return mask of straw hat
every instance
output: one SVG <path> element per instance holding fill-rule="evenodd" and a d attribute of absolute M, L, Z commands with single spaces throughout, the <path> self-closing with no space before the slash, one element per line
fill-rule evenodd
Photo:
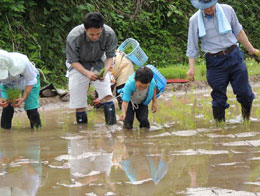
<path fill-rule="evenodd" d="M 206 9 L 214 5 L 219 1 L 217 0 L 190 0 L 192 4 L 195 8 L 203 10 L 204 9 Z"/>

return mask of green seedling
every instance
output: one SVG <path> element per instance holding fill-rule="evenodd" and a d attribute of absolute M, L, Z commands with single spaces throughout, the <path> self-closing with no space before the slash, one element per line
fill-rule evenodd
<path fill-rule="evenodd" d="M 254 58 L 257 63 L 260 63 L 260 51 L 258 51 L 258 53 L 253 55 Z"/>
<path fill-rule="evenodd" d="M 124 53 L 127 54 L 131 53 L 134 49 L 132 46 L 133 45 L 127 45 L 125 49 L 124 48 Z"/>
<path fill-rule="evenodd" d="M 15 103 L 16 101 L 16 99 L 20 98 L 21 94 L 21 90 L 16 88 L 8 88 L 7 91 L 7 102 L 10 103 Z"/>
<path fill-rule="evenodd" d="M 87 103 L 92 106 L 94 105 L 94 102 L 92 102 L 96 99 L 95 98 L 93 95 L 89 94 L 87 97 Z"/>
<path fill-rule="evenodd" d="M 98 78 L 100 79 L 103 78 L 105 72 L 105 68 L 102 68 L 98 74 Z"/>

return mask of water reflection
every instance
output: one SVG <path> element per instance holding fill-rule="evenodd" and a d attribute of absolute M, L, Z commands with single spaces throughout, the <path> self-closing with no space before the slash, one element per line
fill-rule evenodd
<path fill-rule="evenodd" d="M 32 140 L 22 140 L 18 141 L 13 138 L 13 134 L 6 133 L 6 135 L 1 134 L 0 141 L 0 178 L 0 196 L 35 196 L 41 183 L 42 169 L 41 161 L 40 156 L 40 140 L 36 138 Z"/>
<path fill-rule="evenodd" d="M 70 195 L 81 195 L 94 193 L 98 195 L 103 195 L 107 194 L 112 195 L 119 195 L 126 184 L 131 184 L 133 188 L 123 190 L 123 192 L 134 191 L 140 195 L 141 191 L 145 193 L 149 190 L 152 196 L 152 192 L 156 190 L 156 187 L 168 172 L 168 166 L 167 159 L 162 149 L 159 149 L 158 143 L 146 143 L 142 142 L 142 136 L 139 140 L 134 138 L 135 142 L 127 139 L 125 142 L 124 138 L 135 137 L 132 133 L 125 135 L 122 132 L 118 134 L 109 131 L 111 129 L 105 129 L 100 127 L 91 131 L 81 130 L 81 133 L 73 134 L 68 134 L 64 139 L 68 140 L 68 156 L 63 155 L 55 158 L 61 161 L 67 159 L 71 176 L 69 181 L 58 182 L 59 185 L 70 188 Z"/>
<path fill-rule="evenodd" d="M 146 145 L 142 143 L 128 144 L 123 143 L 118 141 L 115 148 L 114 155 L 114 161 L 118 163 L 121 169 L 124 171 L 131 183 L 136 184 L 142 184 L 143 182 L 153 180 L 154 184 L 158 184 L 160 180 L 164 177 L 168 170 L 168 166 L 165 159 L 164 155 L 158 155 L 158 144 L 154 143 L 155 144 Z M 148 152 L 142 150 L 144 149 L 148 149 Z"/>
<path fill-rule="evenodd" d="M 68 162 L 70 166 L 71 182 L 70 184 L 62 184 L 65 186 L 71 187 L 70 195 L 84 195 L 86 192 L 86 186 L 93 187 L 98 186 L 96 187 L 103 186 L 107 187 L 111 191 L 115 191 L 115 187 L 110 178 L 110 174 L 112 165 L 112 149 L 113 141 L 111 137 L 107 137 L 96 139 L 91 138 L 84 134 L 78 135 L 71 135 L 66 139 L 69 139 L 68 148 L 69 161 Z"/>
<path fill-rule="evenodd" d="M 161 99 L 163 110 L 151 118 L 152 123 L 155 127 L 148 131 L 136 129 L 129 131 L 123 130 L 120 124 L 106 127 L 103 123 L 103 113 L 98 111 L 88 111 L 90 123 L 84 126 L 79 126 L 73 123 L 74 113 L 67 110 L 47 111 L 41 113 L 45 122 L 43 128 L 37 131 L 26 130 L 21 122 L 25 119 L 23 115 L 16 115 L 14 130 L 0 132 L 0 195 L 10 195 L 19 192 L 19 195 L 35 195 L 39 196 L 52 195 L 89 195 L 93 196 L 100 195 L 179 195 L 205 196 L 216 195 L 244 195 L 260 195 L 260 134 L 259 129 L 260 115 L 257 107 L 253 107 L 252 116 L 258 119 L 244 127 L 241 122 L 237 123 L 229 122 L 222 127 L 216 127 L 212 120 L 212 114 L 207 112 L 210 105 L 207 100 L 197 100 L 197 104 L 189 105 L 173 105 L 180 100 L 176 98 L 168 103 Z M 241 110 L 235 106 L 230 109 L 232 112 L 227 119 L 234 119 Z M 189 103 L 189 96 L 184 95 L 185 104 Z M 197 118 L 201 113 L 204 118 Z"/>

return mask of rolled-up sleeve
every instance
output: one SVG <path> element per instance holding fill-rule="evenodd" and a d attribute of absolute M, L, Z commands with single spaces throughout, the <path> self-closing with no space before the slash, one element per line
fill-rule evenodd
<path fill-rule="evenodd" d="M 80 58 L 79 60 L 79 46 L 78 46 L 76 37 L 72 36 L 74 37 L 69 37 L 67 38 L 66 47 L 66 55 L 67 61 L 69 64 L 77 62 L 79 62 Z"/>
<path fill-rule="evenodd" d="M 230 6 L 231 10 L 231 26 L 232 30 L 236 37 L 239 33 L 240 33 L 243 28 L 239 21 L 235 12 L 233 8 L 231 7 Z"/>
<path fill-rule="evenodd" d="M 112 29 L 109 34 L 110 35 L 107 39 L 106 50 L 106 57 L 109 58 L 115 57 L 116 55 L 115 50 L 116 52 L 117 44 L 117 37 L 114 31 Z"/>
<path fill-rule="evenodd" d="M 26 83 L 24 84 L 27 85 L 32 85 L 32 86 L 36 84 L 37 84 L 37 73 L 38 73 L 36 69 L 32 63 L 30 62 L 28 62 L 22 75 L 23 75 Z"/>
<path fill-rule="evenodd" d="M 200 55 L 199 44 L 198 28 L 196 24 L 197 24 L 195 20 L 196 20 L 196 17 L 192 17 L 191 19 L 190 17 L 189 24 L 188 39 L 186 55 L 190 58 L 195 58 Z"/>

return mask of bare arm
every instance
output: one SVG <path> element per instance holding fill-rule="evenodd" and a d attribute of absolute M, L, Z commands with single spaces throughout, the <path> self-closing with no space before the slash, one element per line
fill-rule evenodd
<path fill-rule="evenodd" d="M 105 63 L 105 71 L 103 79 L 104 77 L 105 79 L 105 77 L 108 72 L 110 68 L 113 63 L 113 58 L 106 58 Z"/>
<path fill-rule="evenodd" d="M 125 119 L 128 106 L 129 102 L 127 102 L 123 101 L 122 106 L 122 113 L 120 119 L 121 120 L 123 121 Z"/>
<path fill-rule="evenodd" d="M 194 80 L 195 66 L 195 58 L 189 58 L 189 69 L 186 74 L 188 79 L 192 81 Z"/>
<path fill-rule="evenodd" d="M 249 53 L 249 54 L 253 54 L 258 55 L 259 51 L 260 50 L 255 49 L 248 39 L 248 38 L 245 32 L 243 31 L 245 30 L 241 30 L 239 34 L 237 36 L 238 41 L 246 48 Z"/>
<path fill-rule="evenodd" d="M 157 101 L 156 94 L 156 90 L 155 88 L 154 93 L 152 100 L 152 111 L 154 114 L 157 110 Z"/>

